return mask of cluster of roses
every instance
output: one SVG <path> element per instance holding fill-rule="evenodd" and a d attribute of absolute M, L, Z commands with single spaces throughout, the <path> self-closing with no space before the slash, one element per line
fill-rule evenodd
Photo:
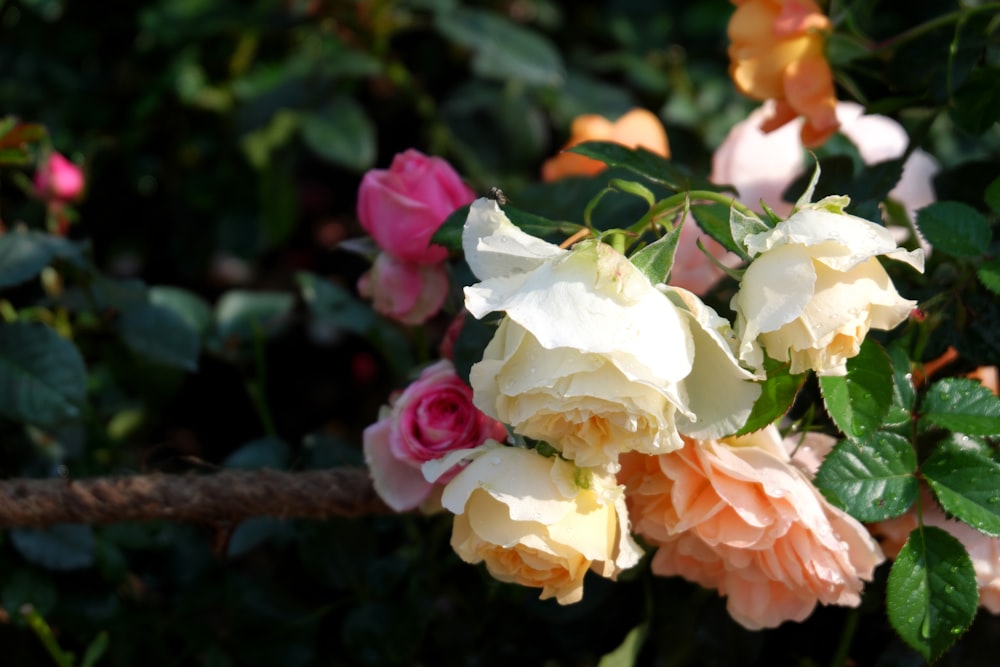
<path fill-rule="evenodd" d="M 803 147 L 818 145 L 839 129 L 869 163 L 900 157 L 908 144 L 906 134 L 893 120 L 863 115 L 860 105 L 837 102 L 822 46 L 829 21 L 811 0 L 743 0 L 730 23 L 732 78 L 742 92 L 768 102 L 733 129 L 714 155 L 712 181 L 733 185 L 747 203 L 761 202 L 786 219 L 734 239 L 750 259 L 731 304 L 735 317 L 732 324 L 699 299 L 724 272 L 695 247 L 699 241 L 724 265 L 740 261 L 699 231 L 693 220 L 683 221 L 669 285 L 652 281 L 613 246 L 592 239 L 564 248 L 527 234 L 511 223 L 496 200 L 472 201 L 463 234 L 463 255 L 479 282 L 465 289 L 465 310 L 477 319 L 498 311 L 504 316 L 466 383 L 458 377 L 446 351 L 387 406 L 364 434 L 364 449 L 376 489 L 393 510 L 449 511 L 454 515 L 451 545 L 464 561 L 483 564 L 499 580 L 541 589 L 541 596 L 566 604 L 581 600 L 586 573 L 612 578 L 638 563 L 645 548 L 656 550 L 649 563 L 654 574 L 683 576 L 724 596 L 733 619 L 751 629 L 807 618 L 817 604 L 858 605 L 863 586 L 886 556 L 867 528 L 826 501 L 811 480 L 834 440 L 818 434 L 783 439 L 776 424 L 741 436 L 740 432 L 760 391 L 765 355 L 790 364 L 790 372 L 842 375 L 871 328 L 889 330 L 904 321 L 916 304 L 898 295 L 879 257 L 923 268 L 923 253 L 896 247 L 902 233 L 845 213 L 846 197 L 793 206 L 780 196 L 802 167 Z M 426 243 L 447 215 L 475 198 L 445 162 L 410 151 L 397 157 L 389 171 L 370 172 L 361 186 L 359 219 L 391 261 L 420 259 L 393 281 L 378 262 L 359 287 L 381 313 L 405 323 L 421 323 L 440 309 L 443 298 L 409 295 L 444 292 L 426 273 L 444 265 L 444 250 Z M 569 145 L 589 140 L 610 141 L 670 156 L 666 134 L 655 115 L 636 109 L 615 122 L 590 114 L 573 123 Z M 932 201 L 933 158 L 915 150 L 891 195 L 911 213 Z M 1000 614 L 1000 541 L 959 536 L 974 559 L 985 606 Z M 543 165 L 542 180 L 598 173 L 604 164 L 565 151 Z M 914 522 L 909 515 L 875 527 L 891 557 Z M 925 520 L 944 525 L 943 516 L 928 503 Z M 410 259 L 393 246 L 411 247 Z"/>
<path fill-rule="evenodd" d="M 871 327 L 890 329 L 905 319 L 915 304 L 899 296 L 877 258 L 884 255 L 922 268 L 922 253 L 902 251 L 883 227 L 844 213 L 842 197 L 803 206 L 782 223 L 742 240 L 752 260 L 733 302 L 736 329 L 687 289 L 651 282 L 628 258 L 600 240 L 586 240 L 567 250 L 527 234 L 511 223 L 495 200 L 482 198 L 472 203 L 463 233 L 463 255 L 480 282 L 465 289 L 465 309 L 477 319 L 497 310 L 505 315 L 465 386 L 446 359 L 433 364 L 391 404 L 365 434 L 365 450 L 377 490 L 396 510 L 440 506 L 455 514 L 451 545 L 466 562 L 482 562 L 497 579 L 540 588 L 542 597 L 569 603 L 580 600 L 587 571 L 611 578 L 637 563 L 642 553 L 632 532 L 657 550 L 650 567 L 661 575 L 679 574 L 722 593 L 735 620 L 755 629 L 806 617 L 817 603 L 856 605 L 863 585 L 884 556 L 863 525 L 829 504 L 810 482 L 809 445 L 782 441 L 775 426 L 736 438 L 759 394 L 763 353 L 792 363 L 792 373 L 841 374 Z"/>

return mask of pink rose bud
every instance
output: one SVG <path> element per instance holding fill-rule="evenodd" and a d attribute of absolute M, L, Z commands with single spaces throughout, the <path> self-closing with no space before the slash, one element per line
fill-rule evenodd
<path fill-rule="evenodd" d="M 84 177 L 81 169 L 58 152 L 53 152 L 37 169 L 34 180 L 34 186 L 38 197 L 47 201 L 54 200 L 68 202 L 76 199 L 82 194 L 84 186 Z"/>
<path fill-rule="evenodd" d="M 362 226 L 374 239 L 379 248 L 401 260 L 421 264 L 434 264 L 446 260 L 448 252 L 444 247 L 430 244 L 430 239 L 448 216 L 460 207 L 473 201 L 475 193 L 464 184 L 450 164 L 441 158 L 427 156 L 416 150 L 410 149 L 395 156 L 389 169 L 373 169 L 366 173 L 359 188 L 357 213 Z"/>
<path fill-rule="evenodd" d="M 446 484 L 459 471 L 458 467 L 433 483 L 426 480 L 420 468 L 424 462 L 440 458 L 451 451 L 474 448 L 489 439 L 503 441 L 508 436 L 504 425 L 481 412 L 473 405 L 472 390 L 456 374 L 450 361 L 441 360 L 423 370 L 419 377 L 382 409 L 379 420 L 365 429 L 363 436 L 364 453 L 376 490 L 389 506 L 398 512 L 413 509 L 425 501 L 436 484 Z"/>
<path fill-rule="evenodd" d="M 358 290 L 362 297 L 373 300 L 373 307 L 378 313 L 404 324 L 412 326 L 423 324 L 441 309 L 449 289 L 449 282 L 444 264 L 423 265 L 401 261 L 386 253 L 380 253 L 371 269 L 358 280 Z"/>

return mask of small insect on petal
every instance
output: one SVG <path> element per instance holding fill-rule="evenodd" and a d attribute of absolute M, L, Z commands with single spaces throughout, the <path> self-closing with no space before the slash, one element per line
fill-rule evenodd
<path fill-rule="evenodd" d="M 487 197 L 495 201 L 502 206 L 507 204 L 507 197 L 499 187 L 493 186 L 488 190 Z"/>

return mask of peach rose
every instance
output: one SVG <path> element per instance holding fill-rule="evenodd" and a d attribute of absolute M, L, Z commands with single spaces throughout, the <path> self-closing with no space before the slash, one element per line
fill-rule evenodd
<path fill-rule="evenodd" d="M 730 74 L 737 88 L 749 97 L 761 100 L 775 99 L 774 113 L 760 126 L 766 132 L 776 129 L 800 115 L 806 120 L 799 133 L 804 146 L 811 147 L 822 145 L 839 127 L 835 111 L 836 100 L 831 69 L 824 55 L 824 32 L 831 28 L 830 22 L 813 0 L 732 0 L 738 6 L 728 24 Z"/>
<path fill-rule="evenodd" d="M 941 528 L 960 541 L 968 552 L 973 565 L 979 590 L 979 604 L 994 614 L 1000 615 L 1000 539 L 983 534 L 964 523 L 947 517 L 927 488 L 921 488 L 921 505 L 924 524 Z M 874 536 L 879 540 L 887 556 L 894 559 L 912 531 L 918 526 L 915 508 L 905 514 L 890 520 L 871 524 L 869 528 Z"/>
<path fill-rule="evenodd" d="M 784 200 L 781 195 L 801 173 L 812 168 L 799 136 L 800 119 L 768 133 L 761 132 L 759 126 L 765 118 L 773 114 L 774 102 L 768 101 L 730 129 L 729 133 L 713 155 L 711 179 L 714 183 L 732 185 L 738 192 L 740 200 L 755 210 L 762 211 L 760 200 L 782 217 L 791 213 L 793 203 Z M 837 102 L 836 109 L 841 133 L 851 140 L 864 162 L 869 165 L 903 156 L 909 140 L 904 128 L 888 116 L 866 115 L 862 106 L 853 102 Z M 940 168 L 935 159 L 924 151 L 918 149 L 906 160 L 900 180 L 889 193 L 889 197 L 903 204 L 912 219 L 917 210 L 935 201 L 933 178 Z"/>
<path fill-rule="evenodd" d="M 463 457 L 472 461 L 443 489 L 441 504 L 455 514 L 451 544 L 462 560 L 474 564 L 484 561 L 489 573 L 498 580 L 542 589 L 540 599 L 555 598 L 561 604 L 575 603 L 582 598 L 584 577 L 589 569 L 609 579 L 637 563 L 642 553 L 630 535 L 623 491 L 612 474 L 600 469 L 583 469 L 556 456 L 546 457 L 531 449 L 502 446 L 489 442 L 472 452 L 457 452 L 443 459 L 424 465 L 424 473 L 430 481 Z"/>
<path fill-rule="evenodd" d="M 654 456 L 624 454 L 618 480 L 625 484 L 627 503 L 635 532 L 657 548 L 650 567 L 654 573 L 665 576 L 679 575 L 726 596 L 728 610 L 735 620 L 748 629 L 772 628 L 788 620 L 802 620 L 809 616 L 817 603 L 857 607 L 865 580 L 870 581 L 876 566 L 885 558 L 862 524 L 828 503 L 799 468 L 793 465 L 774 425 L 748 436 L 718 440 L 685 440 L 685 448 L 672 453 Z"/>
<path fill-rule="evenodd" d="M 613 122 L 597 114 L 580 115 L 572 122 L 570 139 L 563 148 L 564 152 L 560 153 L 546 161 L 542 167 L 542 180 L 548 182 L 571 176 L 591 176 L 607 168 L 604 163 L 585 156 L 565 151 L 574 145 L 588 141 L 605 141 L 618 143 L 631 148 L 642 147 L 665 157 L 669 157 L 669 148 L 667 136 L 662 124 L 657 116 L 645 109 L 635 108 Z"/>

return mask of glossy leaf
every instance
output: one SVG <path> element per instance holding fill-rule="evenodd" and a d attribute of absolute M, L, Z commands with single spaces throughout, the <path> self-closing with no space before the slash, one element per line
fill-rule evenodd
<path fill-rule="evenodd" d="M 1000 295 L 1000 258 L 995 258 L 982 263 L 977 270 L 977 276 L 982 284 L 995 295 Z"/>
<path fill-rule="evenodd" d="M 329 103 L 326 107 L 311 113 L 302 115 L 299 120 L 302 137 L 308 147 L 320 157 L 334 164 L 360 172 L 372 167 L 376 158 L 376 131 L 364 110 L 354 99 L 347 97 L 340 97 Z"/>
<path fill-rule="evenodd" d="M 770 229 L 761 219 L 755 216 L 747 215 L 738 210 L 734 207 L 730 207 L 729 221 L 730 233 L 734 243 L 738 248 L 741 255 L 747 257 L 747 244 L 746 240 L 748 236 L 766 232 Z"/>
<path fill-rule="evenodd" d="M 920 407 L 921 419 L 938 427 L 970 435 L 1000 435 L 1000 399 L 980 383 L 971 378 L 944 378 L 930 386 Z"/>
<path fill-rule="evenodd" d="M 18 421 L 43 426 L 51 426 L 80 416 L 86 393 L 86 370 L 83 359 L 75 346 L 44 325 L 29 323 L 0 324 L 0 414 Z"/>
<path fill-rule="evenodd" d="M 451 10 L 438 13 L 435 18 L 435 27 L 449 39 L 473 51 L 472 68 L 480 76 L 505 80 L 515 80 L 534 85 L 560 85 L 566 76 L 561 56 L 549 40 L 538 33 L 519 26 L 500 14 L 478 9 L 459 7 Z"/>
<path fill-rule="evenodd" d="M 881 521 L 904 514 L 912 505 L 918 495 L 918 481 L 915 475 L 917 463 L 915 450 L 905 438 L 892 433 L 878 432 L 869 437 L 856 440 L 843 440 L 828 454 L 816 475 L 815 484 L 829 501 L 863 522 Z"/>
<path fill-rule="evenodd" d="M 676 191 L 696 189 L 719 191 L 724 189 L 703 179 L 694 178 L 679 166 L 668 159 L 644 148 L 629 148 L 617 143 L 601 141 L 587 141 L 573 146 L 567 150 L 604 162 L 610 166 L 623 168 Z"/>
<path fill-rule="evenodd" d="M 76 524 L 59 524 L 43 529 L 15 529 L 10 531 L 11 543 L 26 560 L 47 569 L 63 571 L 83 569 L 94 565 L 96 543 L 91 526 Z"/>
<path fill-rule="evenodd" d="M 978 592 L 974 569 L 966 550 L 958 540 L 945 531 L 936 527 L 924 526 L 913 531 L 897 556 L 888 576 L 886 604 L 890 622 L 902 638 L 928 661 L 934 661 L 948 649 L 971 624 L 977 610 Z"/>
<path fill-rule="evenodd" d="M 745 250 L 738 245 L 733 239 L 730 223 L 730 207 L 723 204 L 700 204 L 691 206 L 691 212 L 699 227 L 712 238 L 728 250 L 746 258 Z"/>
<path fill-rule="evenodd" d="M 858 355 L 848 360 L 846 376 L 824 376 L 819 378 L 823 399 L 828 412 L 838 427 L 848 438 L 855 439 L 867 436 L 875 432 L 887 417 L 892 400 L 893 386 L 893 371 L 888 355 L 882 347 L 869 337 L 864 342 Z"/>
<path fill-rule="evenodd" d="M 921 473 L 937 497 L 945 511 L 980 531 L 995 537 L 1000 535 L 1000 463 L 974 448 L 962 446 L 962 438 L 969 440 L 967 436 L 957 436 L 944 440 L 921 467 Z"/>
<path fill-rule="evenodd" d="M 331 322 L 337 326 L 357 334 L 366 334 L 375 324 L 376 318 L 371 308 L 359 300 L 343 286 L 308 272 L 299 272 L 296 276 L 304 301 L 313 315 L 324 321 Z"/>
<path fill-rule="evenodd" d="M 776 361 L 767 356 L 765 360 L 766 379 L 761 383 L 761 394 L 755 402 L 745 424 L 738 433 L 742 435 L 759 430 L 774 422 L 788 411 L 806 379 L 806 374 L 791 375 L 789 371 L 789 364 Z"/>
<path fill-rule="evenodd" d="M 967 204 L 953 201 L 940 201 L 918 210 L 916 225 L 935 250 L 957 257 L 976 257 L 985 253 L 991 237 L 989 223 L 978 211 Z"/>
<path fill-rule="evenodd" d="M 171 308 L 153 303 L 146 303 L 124 310 L 116 321 L 116 327 L 123 341 L 134 352 L 154 362 L 190 371 L 197 370 L 200 348 L 200 333 Z"/>
<path fill-rule="evenodd" d="M 31 230 L 14 230 L 0 235 L 0 288 L 19 284 L 36 276 L 57 257 L 79 257 L 79 249 L 69 240 Z"/>

